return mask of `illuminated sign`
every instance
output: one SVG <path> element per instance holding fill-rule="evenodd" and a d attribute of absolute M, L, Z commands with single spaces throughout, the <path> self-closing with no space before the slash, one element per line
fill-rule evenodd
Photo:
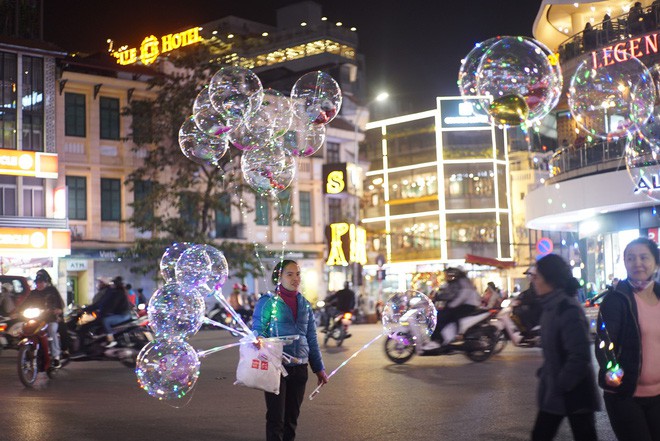
<path fill-rule="evenodd" d="M 18 253 L 41 251 L 51 251 L 59 255 L 66 255 L 70 253 L 70 230 L 65 230 L 43 229 L 21 228 L 0 228 L 0 253 L 6 254 L 7 252 Z"/>
<path fill-rule="evenodd" d="M 57 154 L 27 151 L 0 149 L 0 175 L 27 176 L 42 178 L 49 178 L 56 179 L 58 176 L 58 158 Z"/>
<path fill-rule="evenodd" d="M 347 163 L 339 163 L 337 164 L 323 164 L 324 187 L 323 188 L 324 194 L 339 195 L 348 192 L 347 183 Z"/>
<path fill-rule="evenodd" d="M 635 188 L 634 193 L 642 192 L 646 192 L 648 193 L 653 192 L 660 189 L 660 175 L 654 174 L 650 176 L 645 175 L 641 175 L 638 180 Z"/>
<path fill-rule="evenodd" d="M 342 223 L 329 224 L 329 252 L 326 264 L 330 266 L 347 266 L 351 263 L 359 263 L 363 265 L 367 263 L 366 248 L 366 241 L 367 237 L 365 229 L 352 224 Z"/>
<path fill-rule="evenodd" d="M 658 53 L 658 37 L 659 33 L 655 32 L 644 36 L 622 41 L 614 45 L 604 47 L 591 53 L 593 68 L 599 68 L 626 61 L 632 58 L 637 58 Z"/>
<path fill-rule="evenodd" d="M 442 125 L 444 127 L 448 127 L 460 125 L 474 125 L 479 126 L 486 125 L 490 126 L 490 121 L 488 116 L 481 107 L 481 104 L 476 100 L 441 100 Z"/>
<path fill-rule="evenodd" d="M 117 63 L 123 65 L 133 64 L 139 61 L 146 66 L 156 61 L 159 55 L 169 52 L 176 49 L 198 43 L 204 41 L 203 37 L 199 35 L 199 28 L 195 27 L 178 33 L 163 36 L 159 39 L 153 35 L 144 38 L 139 49 L 139 59 L 138 57 L 138 48 L 125 49 L 118 51 L 113 51 L 111 55 L 117 58 Z"/>

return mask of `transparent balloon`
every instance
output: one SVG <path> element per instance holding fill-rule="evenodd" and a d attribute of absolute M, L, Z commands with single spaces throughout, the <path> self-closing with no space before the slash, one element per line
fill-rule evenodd
<path fill-rule="evenodd" d="M 179 258 L 183 252 L 194 244 L 186 242 L 177 242 L 169 246 L 165 251 L 160 260 L 159 266 L 161 274 L 166 283 L 172 283 L 176 282 L 176 265 Z"/>
<path fill-rule="evenodd" d="M 294 85 L 291 92 L 291 98 L 293 111 L 295 115 L 309 123 L 326 125 L 335 118 L 340 110 L 342 102 L 342 97 L 341 90 L 337 82 L 329 75 L 320 71 L 308 73 L 299 78 Z"/>
<path fill-rule="evenodd" d="M 220 289 L 227 279 L 228 275 L 228 266 L 227 261 L 223 253 L 213 246 L 206 244 L 197 244 L 190 247 L 183 252 L 176 263 L 175 272 L 177 282 L 186 286 L 194 286 L 192 287 L 204 286 L 213 291 Z"/>
<path fill-rule="evenodd" d="M 491 45 L 503 38 L 498 36 L 476 44 L 474 47 L 461 62 L 461 66 L 459 70 L 458 79 L 458 85 L 460 93 L 464 97 L 475 96 L 479 94 L 477 86 L 477 71 L 481 61 L 481 59 Z"/>
<path fill-rule="evenodd" d="M 275 140 L 275 144 L 281 148 L 286 150 L 292 155 L 296 157 L 305 157 L 310 156 L 317 152 L 324 144 L 326 137 L 326 127 L 323 125 L 318 125 L 307 122 L 297 117 L 294 117 L 291 129 L 284 134 L 280 139 Z"/>
<path fill-rule="evenodd" d="M 217 165 L 219 160 L 223 157 L 229 148 L 228 139 L 224 136 L 211 136 L 204 133 L 197 127 L 193 116 L 189 116 L 183 123 L 179 131 L 179 145 L 181 150 L 186 157 L 200 164 L 209 165 Z"/>
<path fill-rule="evenodd" d="M 263 87 L 259 78 L 251 70 L 237 66 L 226 66 L 219 69 L 212 78 L 209 85 L 209 94 L 212 105 L 219 114 L 231 121 L 238 119 L 242 120 L 250 114 L 253 110 L 258 109 L 263 99 Z"/>
<path fill-rule="evenodd" d="M 244 152 L 241 158 L 241 167 L 245 181 L 259 194 L 271 198 L 276 198 L 279 193 L 289 187 L 295 176 L 296 166 L 295 159 L 287 152 L 276 146 L 272 145 L 268 147 L 258 150 Z"/>
<path fill-rule="evenodd" d="M 199 130 L 208 135 L 213 136 L 221 136 L 232 131 L 243 122 L 241 118 L 228 119 L 219 113 L 213 108 L 208 91 L 208 87 L 204 87 L 197 96 L 193 105 L 193 117 Z"/>
<path fill-rule="evenodd" d="M 554 72 L 554 74 L 549 78 L 548 87 L 548 93 L 545 99 L 548 100 L 544 103 L 550 110 L 555 108 L 561 98 L 563 87 L 563 74 L 558 54 L 556 54 L 540 41 L 532 39 L 528 37 L 524 37 L 539 47 L 547 58 Z M 536 118 L 539 120 L 543 118 Z"/>
<path fill-rule="evenodd" d="M 382 316 L 382 324 L 386 333 L 390 334 L 396 331 L 402 321 L 408 321 L 413 320 L 420 325 L 422 325 L 422 329 L 430 336 L 435 328 L 437 321 L 437 312 L 433 303 L 429 297 L 420 292 L 412 290 L 393 294 L 387 301 L 384 306 Z"/>
<path fill-rule="evenodd" d="M 578 125 L 593 136 L 605 139 L 612 139 L 636 132 L 648 119 L 653 111 L 655 99 L 655 89 L 650 72 L 640 60 L 631 57 L 625 51 L 603 50 L 583 61 L 576 70 L 571 80 L 568 97 L 568 103 L 572 115 Z"/>
<path fill-rule="evenodd" d="M 176 283 L 171 283 L 165 285 L 154 292 L 149 301 L 147 312 L 150 326 L 157 338 L 169 340 L 182 340 L 196 333 L 202 325 L 206 308 L 203 296 L 196 288 Z"/>
<path fill-rule="evenodd" d="M 647 142 L 639 133 L 627 136 L 627 145 L 625 151 L 625 157 L 627 170 L 634 186 L 634 193 L 640 195 L 644 195 L 652 200 L 660 201 L 660 195 L 657 188 L 660 184 L 660 149 L 656 146 Z"/>
<path fill-rule="evenodd" d="M 290 129 L 293 117 L 293 112 L 291 108 L 291 101 L 279 91 L 272 89 L 265 89 L 263 95 L 263 101 L 256 113 L 260 118 L 251 118 L 247 122 L 251 129 L 253 129 L 252 124 L 256 121 L 262 121 L 270 126 L 271 131 L 274 138 L 280 137 Z"/>
<path fill-rule="evenodd" d="M 183 398 L 193 389 L 199 376 L 201 363 L 197 354 L 193 347 L 184 341 L 160 341 L 156 340 L 150 342 L 142 349 L 137 358 L 136 373 L 138 382 L 141 388 L 151 396 L 163 400 L 177 400 Z"/>
<path fill-rule="evenodd" d="M 245 124 L 239 127 L 228 135 L 233 146 L 242 151 L 249 151 L 263 148 L 272 142 L 274 132 L 274 128 L 265 113 L 258 112 L 251 115 L 245 120 Z"/>
<path fill-rule="evenodd" d="M 502 37 L 487 48 L 480 62 L 476 72 L 478 94 L 491 97 L 492 105 L 486 107 L 494 120 L 506 125 L 518 125 L 527 121 L 533 122 L 546 116 L 552 109 L 558 92 L 557 87 L 561 82 L 546 53 L 532 40 L 521 37 Z"/>

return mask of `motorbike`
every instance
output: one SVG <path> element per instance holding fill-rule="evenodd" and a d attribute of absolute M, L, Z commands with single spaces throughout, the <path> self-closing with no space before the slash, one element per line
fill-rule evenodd
<path fill-rule="evenodd" d="M 20 335 L 21 339 L 18 345 L 18 357 L 17 361 L 18 375 L 21 382 L 25 387 L 33 387 L 36 381 L 39 372 L 46 372 L 49 378 L 54 378 L 59 369 L 67 362 L 63 359 L 61 364 L 56 366 L 52 364 L 47 332 L 48 322 L 45 321 L 42 308 L 28 308 L 23 311 L 24 320 Z"/>
<path fill-rule="evenodd" d="M 218 302 L 205 314 L 209 319 L 238 331 L 243 332 L 242 328 L 234 317 Z M 238 311 L 244 323 L 250 328 L 252 324 L 252 311 L 242 310 L 244 311 Z M 237 336 L 240 334 L 230 331 L 233 336 Z M 205 327 L 214 327 L 211 325 L 205 325 Z"/>
<path fill-rule="evenodd" d="M 507 346 L 509 340 L 516 346 L 521 347 L 540 347 L 541 343 L 540 338 L 540 326 L 535 326 L 528 331 L 521 332 L 519 327 L 520 321 L 514 310 L 515 303 L 507 299 L 502 304 L 501 309 L 495 311 L 494 317 L 491 319 L 491 323 L 498 329 L 497 340 L 494 350 L 495 355 L 500 352 Z"/>
<path fill-rule="evenodd" d="M 327 330 L 323 330 L 325 333 L 324 342 L 324 346 L 327 346 L 331 338 L 335 340 L 338 347 L 342 345 L 345 339 L 351 337 L 351 335 L 348 331 L 353 319 L 353 314 L 350 312 L 339 312 L 336 314 L 329 314 L 329 323 Z"/>
<path fill-rule="evenodd" d="M 0 354 L 3 349 L 18 349 L 18 345 L 21 339 L 21 329 L 23 325 L 23 321 L 19 319 L 13 319 L 9 317 L 0 317 Z"/>
<path fill-rule="evenodd" d="M 135 315 L 125 322 L 118 324 L 112 328 L 114 337 L 117 345 L 110 348 L 106 347 L 106 340 L 102 324 L 94 312 L 87 312 L 84 308 L 76 306 L 72 308 L 65 318 L 65 323 L 69 339 L 69 356 L 71 361 L 104 360 L 118 360 L 127 367 L 135 368 L 137 357 L 140 351 L 146 344 L 154 339 L 153 335 L 148 326 L 148 317 Z"/>
<path fill-rule="evenodd" d="M 425 317 L 420 316 L 420 311 L 412 309 L 401 316 L 397 325 L 390 332 L 385 342 L 385 353 L 392 362 L 402 364 L 410 360 L 414 355 L 427 356 L 448 355 L 461 353 L 474 362 L 483 362 L 492 356 L 497 339 L 497 328 L 490 323 L 491 315 L 489 311 L 479 310 L 474 314 L 462 318 L 456 323 L 449 324 L 443 328 L 443 336 L 445 340 L 451 342 L 436 349 L 428 350 L 422 350 L 423 345 L 430 339 Z"/>

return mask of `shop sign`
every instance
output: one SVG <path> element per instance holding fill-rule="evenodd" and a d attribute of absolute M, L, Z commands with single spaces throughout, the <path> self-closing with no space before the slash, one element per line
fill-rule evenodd
<path fill-rule="evenodd" d="M 41 229 L 19 228 L 0 228 L 0 252 L 6 253 L 11 252 L 48 251 L 57 251 L 57 254 L 65 255 L 70 253 L 70 230 Z"/>
<path fill-rule="evenodd" d="M 348 192 L 347 191 L 347 163 L 340 163 L 336 164 L 327 164 L 323 165 L 324 185 L 323 190 L 325 194 L 336 195 Z"/>
<path fill-rule="evenodd" d="M 658 31 L 644 36 L 622 41 L 614 45 L 604 47 L 591 53 L 592 61 L 592 67 L 596 69 L 627 61 L 632 58 L 637 58 L 658 53 Z"/>
<path fill-rule="evenodd" d="M 351 263 L 359 263 L 363 265 L 367 263 L 366 252 L 366 230 L 361 227 L 356 227 L 355 225 L 346 223 L 336 223 L 328 226 L 328 244 L 329 252 L 326 264 L 330 266 L 347 266 Z"/>
<path fill-rule="evenodd" d="M 66 270 L 71 272 L 80 271 L 84 271 L 88 269 L 87 260 L 82 260 L 72 259 L 70 260 L 66 260 Z"/>
<path fill-rule="evenodd" d="M 58 177 L 58 158 L 57 154 L 5 149 L 0 149 L 0 175 L 25 176 L 55 179 Z"/>
<path fill-rule="evenodd" d="M 659 242 L 658 238 L 659 230 L 658 228 L 649 228 L 648 231 L 647 235 L 648 239 L 649 239 L 657 243 Z"/>
<path fill-rule="evenodd" d="M 139 51 L 139 59 L 138 57 L 138 48 L 124 49 L 112 52 L 112 56 L 117 57 L 117 63 L 123 65 L 135 64 L 139 61 L 145 65 L 153 64 L 160 55 L 176 49 L 198 43 L 204 41 L 203 37 L 199 35 L 199 27 L 195 27 L 178 33 L 164 35 L 159 39 L 153 35 L 146 37 L 142 42 Z"/>
<path fill-rule="evenodd" d="M 643 192 L 651 192 L 660 189 L 660 176 L 657 174 L 653 174 L 649 177 L 645 175 L 640 176 L 637 182 L 637 184 L 634 190 L 634 193 Z"/>

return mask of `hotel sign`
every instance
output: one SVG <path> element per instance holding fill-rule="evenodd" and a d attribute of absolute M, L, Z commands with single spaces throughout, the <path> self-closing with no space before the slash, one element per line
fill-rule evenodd
<path fill-rule="evenodd" d="M 58 158 L 57 154 L 27 151 L 0 149 L 0 175 L 25 176 L 56 179 L 58 176 Z"/>
<path fill-rule="evenodd" d="M 617 63 L 624 62 L 632 58 L 639 58 L 649 55 L 657 54 L 659 49 L 658 42 L 658 32 L 654 32 L 646 35 L 622 41 L 614 45 L 604 47 L 596 51 L 591 52 L 592 66 L 595 69 L 613 65 Z"/>
<path fill-rule="evenodd" d="M 159 55 L 169 52 L 176 49 L 198 43 L 204 41 L 203 37 L 199 35 L 199 28 L 195 27 L 178 33 L 170 34 L 158 38 L 153 35 L 146 37 L 142 42 L 139 49 L 139 55 L 137 48 L 126 49 L 118 51 L 113 51 L 111 54 L 117 59 L 117 63 L 123 65 L 135 64 L 139 61 L 146 66 L 156 61 Z"/>

